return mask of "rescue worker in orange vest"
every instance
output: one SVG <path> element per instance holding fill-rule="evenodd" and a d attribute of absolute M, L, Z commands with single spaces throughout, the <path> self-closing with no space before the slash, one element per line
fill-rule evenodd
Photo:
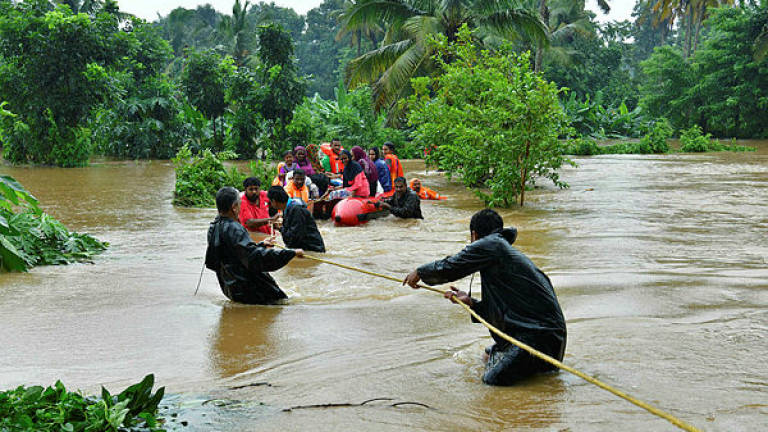
<path fill-rule="evenodd" d="M 385 161 L 389 169 L 392 182 L 394 186 L 394 180 L 400 177 L 405 177 L 402 165 L 397 156 L 394 154 L 395 148 L 394 143 L 387 141 L 382 146 L 382 152 L 384 155 Z"/>
<path fill-rule="evenodd" d="M 321 162 L 325 170 L 325 174 L 330 178 L 336 179 L 341 178 L 341 174 L 344 170 L 344 166 L 340 159 L 341 152 L 343 149 L 339 138 L 333 138 L 329 147 L 321 145 L 321 149 L 325 155 L 322 159 Z"/>
<path fill-rule="evenodd" d="M 291 198 L 297 198 L 302 200 L 307 206 L 308 211 L 312 214 L 314 202 L 309 200 L 309 189 L 305 182 L 306 182 L 306 176 L 304 170 L 300 169 L 294 169 L 292 179 L 288 182 L 284 188 L 290 199 Z"/>
<path fill-rule="evenodd" d="M 441 195 L 435 191 L 422 185 L 420 180 L 417 178 L 413 178 L 410 182 L 409 187 L 423 200 L 446 200 L 447 198 Z"/>

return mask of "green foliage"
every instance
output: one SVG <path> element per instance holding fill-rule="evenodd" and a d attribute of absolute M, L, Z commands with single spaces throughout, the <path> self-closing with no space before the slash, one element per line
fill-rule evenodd
<path fill-rule="evenodd" d="M 391 141 L 397 146 L 400 157 L 407 158 L 416 156 L 406 146 L 403 131 L 386 127 L 386 118 L 384 114 L 375 114 L 373 106 L 370 88 L 364 87 L 348 92 L 341 81 L 336 90 L 336 100 L 324 100 L 319 95 L 305 99 L 303 103 L 296 108 L 292 122 L 287 128 L 287 137 L 292 146 L 329 141 L 335 137 L 340 138 L 346 149 L 358 145 L 366 149 L 374 146 L 380 146 L 386 141 Z"/>
<path fill-rule="evenodd" d="M 601 148 L 593 139 L 580 137 L 572 140 L 568 143 L 568 147 L 564 150 L 564 154 L 585 156 L 598 155 L 602 154 L 603 152 Z"/>
<path fill-rule="evenodd" d="M 25 271 L 29 268 L 38 265 L 68 264 L 72 262 L 88 260 L 106 248 L 107 244 L 99 241 L 89 235 L 69 231 L 60 222 L 46 214 L 39 208 L 37 200 L 14 179 L 8 176 L 0 176 L 0 271 Z"/>
<path fill-rule="evenodd" d="M 616 108 L 605 107 L 602 103 L 602 93 L 598 92 L 592 101 L 588 95 L 584 101 L 580 101 L 576 98 L 575 93 L 571 93 L 568 99 L 563 100 L 563 105 L 573 128 L 579 136 L 589 136 L 598 138 L 615 137 L 639 137 L 648 127 L 648 122 L 638 106 L 630 112 L 623 102 Z"/>
<path fill-rule="evenodd" d="M 214 140 L 218 143 L 214 146 L 220 149 L 221 140 L 216 132 L 216 120 L 225 113 L 227 105 L 225 99 L 225 83 L 227 78 L 233 70 L 232 59 L 223 59 L 212 50 L 202 51 L 189 50 L 187 59 L 181 79 L 184 91 L 190 103 L 195 107 L 208 119 L 212 121 L 214 132 Z"/>
<path fill-rule="evenodd" d="M 755 57 L 754 43 L 768 23 L 768 5 L 761 6 L 745 6 L 715 10 L 706 22 L 700 47 L 691 58 L 686 59 L 680 49 L 668 47 L 657 48 L 649 59 L 642 63 L 644 78 L 641 87 L 641 104 L 651 116 L 668 118 L 675 129 L 687 129 L 698 124 L 703 131 L 718 136 L 753 138 L 768 137 L 768 125 L 765 114 L 768 104 L 768 59 Z"/>
<path fill-rule="evenodd" d="M 260 178 L 263 184 L 270 184 L 275 169 L 270 164 L 260 161 L 254 161 L 250 163 L 251 173 L 247 175 L 241 172 L 234 165 L 227 169 L 224 165 L 223 161 L 237 158 L 237 154 L 227 151 L 214 154 L 208 149 L 203 150 L 201 154 L 194 156 L 187 146 L 183 146 L 172 160 L 175 170 L 176 177 L 173 203 L 178 206 L 197 207 L 215 207 L 215 194 L 221 187 L 230 186 L 241 189 L 243 180 L 248 176 L 255 176 Z"/>
<path fill-rule="evenodd" d="M 157 418 L 158 406 L 164 394 L 164 387 L 159 389 L 153 394 L 154 376 L 149 374 L 140 382 L 129 387 L 115 397 L 102 387 L 102 394 L 100 399 L 84 396 L 79 392 L 69 392 L 59 380 L 51 387 L 34 386 L 30 387 L 19 386 L 15 389 L 0 392 L 0 430 L 11 432 L 19 431 L 80 432 L 96 431 L 113 432 L 128 430 L 159 432 L 165 430 L 160 427 L 161 419 Z"/>
<path fill-rule="evenodd" d="M 532 71 L 528 54 L 515 55 L 509 45 L 492 54 L 472 43 L 472 34 L 465 25 L 459 32 L 457 42 L 449 43 L 446 38 L 438 38 L 435 44 L 435 61 L 440 64 L 444 74 L 431 78 L 425 77 L 411 80 L 416 94 L 409 98 L 409 124 L 415 127 L 412 138 L 424 148 L 430 149 L 428 160 L 451 175 L 459 175 L 465 186 L 470 187 L 490 206 L 508 206 L 518 200 L 523 206 L 526 187 L 533 186 L 537 178 L 548 178 L 560 187 L 568 186 L 559 179 L 558 168 L 571 161 L 563 156 L 564 146 L 557 138 L 567 130 L 567 118 L 558 99 L 558 88 Z"/>
<path fill-rule="evenodd" d="M 646 135 L 643 136 L 639 143 L 638 151 L 632 153 L 667 153 L 669 150 L 669 143 L 666 141 L 672 137 L 673 131 L 670 122 L 663 118 L 656 121 L 653 126 Z"/>
<path fill-rule="evenodd" d="M 126 87 L 131 88 L 131 96 L 97 108 L 92 113 L 89 125 L 93 132 L 96 153 L 119 158 L 142 159 L 156 158 L 169 160 L 185 142 L 203 134 L 195 122 L 201 114 L 192 107 L 185 107 L 179 99 L 179 88 L 164 75 L 152 75 L 139 84 L 126 83 Z"/>
<path fill-rule="evenodd" d="M 290 123 L 295 108 L 302 100 L 305 89 L 305 80 L 298 75 L 293 52 L 294 48 L 289 33 L 280 26 L 275 24 L 259 27 L 258 32 L 260 46 L 258 54 L 261 64 L 260 81 L 264 89 L 262 96 L 260 112 L 263 118 L 274 123 L 274 133 L 279 141 L 284 138 L 285 127 Z M 274 144 L 272 150 L 276 150 Z"/>

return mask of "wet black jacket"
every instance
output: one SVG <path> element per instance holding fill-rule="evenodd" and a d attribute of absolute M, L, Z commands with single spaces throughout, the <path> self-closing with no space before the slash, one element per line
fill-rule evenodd
<path fill-rule="evenodd" d="M 284 210 L 283 221 L 283 225 L 281 229 L 281 233 L 286 246 L 292 248 L 299 248 L 310 251 L 319 252 L 325 252 L 324 242 L 314 219 L 308 210 L 305 204 L 294 202 Z"/>
<path fill-rule="evenodd" d="M 414 218 L 423 219 L 420 207 L 420 200 L 417 194 L 408 188 L 405 194 L 400 198 L 396 192 L 391 198 L 383 200 L 391 206 L 390 213 L 401 218 Z"/>
<path fill-rule="evenodd" d="M 482 301 L 473 300 L 473 309 L 482 317 L 503 332 L 536 348 L 558 359 L 562 359 L 566 337 L 566 327 L 564 318 L 554 290 L 548 277 L 534 265 L 532 261 L 511 245 L 516 238 L 516 230 L 512 228 L 489 235 L 470 244 L 457 254 L 419 267 L 417 271 L 422 280 L 429 285 L 441 284 L 458 280 L 479 270 L 481 277 Z M 492 334 L 500 348 L 508 346 L 508 342 Z"/>
<path fill-rule="evenodd" d="M 227 217 L 218 216 L 210 225 L 207 237 L 208 243 L 206 254 L 206 267 L 216 272 L 222 291 L 229 299 L 237 302 L 251 304 L 270 304 L 287 297 L 274 280 L 267 272 L 277 270 L 287 264 L 295 255 L 294 250 L 279 250 L 263 247 L 261 243 L 257 244 L 252 241 L 250 236 L 240 223 Z"/>

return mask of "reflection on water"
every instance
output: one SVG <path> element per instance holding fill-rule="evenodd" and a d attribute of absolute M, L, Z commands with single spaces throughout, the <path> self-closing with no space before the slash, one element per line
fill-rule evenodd
<path fill-rule="evenodd" d="M 439 296 L 311 261 L 298 259 L 273 275 L 291 298 L 286 307 L 236 306 L 223 298 L 213 273 L 205 271 L 199 294 L 193 296 L 205 249 L 205 232 L 216 211 L 173 208 L 173 168 L 165 162 L 100 162 L 87 169 L 0 168 L 1 173 L 13 175 L 41 200 L 44 208 L 73 229 L 94 233 L 113 246 L 93 264 L 38 268 L 29 273 L 0 275 L 0 389 L 22 384 L 50 384 L 60 378 L 69 386 L 94 391 L 102 384 L 115 389 L 153 371 L 170 392 L 243 400 L 237 411 L 224 408 L 215 415 L 224 430 L 477 430 L 673 430 L 670 425 L 567 373 L 540 377 L 513 388 L 494 388 L 480 384 L 482 350 L 490 341 L 487 331 Z M 768 371 L 764 366 L 768 316 L 768 142 L 757 153 L 682 155 L 611 155 L 577 158 L 580 168 L 562 171 L 571 189 L 540 188 L 528 195 L 528 206 L 501 211 L 506 222 L 519 228 L 518 247 L 551 276 L 569 324 L 569 341 L 565 361 L 708 430 L 761 430 L 765 427 Z M 329 251 L 325 258 L 401 277 L 421 263 L 455 253 L 468 242 L 468 219 L 482 205 L 468 192 L 414 161 L 405 167 L 451 200 L 423 203 L 424 221 L 381 219 L 362 227 L 336 227 L 326 221 L 318 224 Z M 299 405 L 361 402 L 376 398 L 426 404 L 397 406 L 381 401 L 364 406 L 281 411 Z M 264 382 L 271 386 L 230 388 Z M 466 290 L 469 279 L 455 284 Z M 207 424 L 189 430 L 211 430 Z"/>
<path fill-rule="evenodd" d="M 220 377 L 227 378 L 257 367 L 262 361 L 271 359 L 275 353 L 275 346 L 271 332 L 271 326 L 283 308 L 276 306 L 250 306 L 231 303 L 222 306 L 217 328 L 212 336 L 210 358 L 214 370 L 218 370 Z"/>

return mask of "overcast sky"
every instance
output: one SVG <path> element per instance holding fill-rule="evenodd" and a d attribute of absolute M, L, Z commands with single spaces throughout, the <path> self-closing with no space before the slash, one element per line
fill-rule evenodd
<path fill-rule="evenodd" d="M 157 12 L 164 16 L 177 7 L 194 8 L 198 5 L 209 3 L 217 10 L 223 13 L 230 14 L 234 0 L 118 0 L 121 9 L 140 17 L 151 21 L 157 19 Z M 604 21 L 630 19 L 631 11 L 636 0 L 607 0 L 613 9 L 607 16 L 598 11 L 595 0 L 587 0 L 587 8 L 596 11 L 598 21 Z M 273 2 L 279 6 L 293 8 L 298 14 L 305 14 L 308 10 L 318 6 L 323 0 L 277 0 Z M 252 1 L 253 4 L 259 1 Z"/>

